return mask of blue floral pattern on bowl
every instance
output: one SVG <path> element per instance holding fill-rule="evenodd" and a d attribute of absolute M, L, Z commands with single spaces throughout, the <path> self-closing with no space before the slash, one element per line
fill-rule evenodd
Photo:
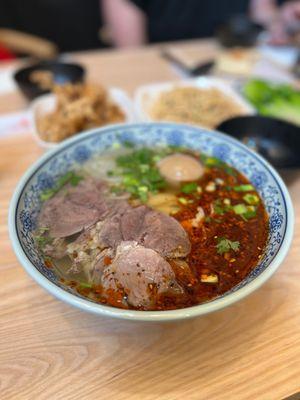
<path fill-rule="evenodd" d="M 129 141 L 142 145 L 150 147 L 169 144 L 182 146 L 206 153 L 220 158 L 244 173 L 260 193 L 269 215 L 270 233 L 266 250 L 260 262 L 252 272 L 238 285 L 230 291 L 234 292 L 251 282 L 266 269 L 278 252 L 282 244 L 287 227 L 287 206 L 280 184 L 272 171 L 262 159 L 235 140 L 225 135 L 192 126 L 171 124 L 136 124 L 134 125 L 120 125 L 90 132 L 66 143 L 49 154 L 45 161 L 28 179 L 23 189 L 17 205 L 16 216 L 17 233 L 22 247 L 26 255 L 36 269 L 53 283 L 61 287 L 62 286 L 54 272 L 45 266 L 33 239 L 33 231 L 36 225 L 36 220 L 40 207 L 40 194 L 44 189 L 52 186 L 56 179 L 76 165 L 84 163 L 94 155 L 103 153 L 114 144 Z M 65 289 L 80 297 L 69 288 Z M 228 292 L 222 296 L 228 296 Z"/>

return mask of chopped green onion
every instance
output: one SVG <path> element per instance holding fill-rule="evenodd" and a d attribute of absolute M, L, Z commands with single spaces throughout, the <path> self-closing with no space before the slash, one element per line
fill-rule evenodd
<path fill-rule="evenodd" d="M 238 204 L 232 207 L 232 208 L 235 213 L 236 214 L 240 216 L 245 220 L 251 219 L 252 218 L 256 216 L 256 208 L 253 206 L 248 206 L 244 204 Z"/>
<path fill-rule="evenodd" d="M 254 194 L 249 194 L 249 193 L 245 195 L 244 194 L 243 198 L 245 201 L 247 203 L 251 205 L 257 205 L 259 202 L 260 201 L 258 196 Z"/>
<path fill-rule="evenodd" d="M 219 215 L 223 215 L 227 212 L 231 210 L 231 206 L 226 204 L 223 204 L 225 203 L 220 200 L 222 199 L 217 199 L 213 204 L 214 213 Z"/>
<path fill-rule="evenodd" d="M 243 184 L 245 185 L 234 186 L 233 189 L 234 191 L 239 192 L 243 192 L 252 191 L 256 189 L 250 184 Z"/>
<path fill-rule="evenodd" d="M 179 197 L 178 200 L 181 204 L 185 205 L 188 204 L 188 200 L 187 199 L 183 197 Z"/>
<path fill-rule="evenodd" d="M 151 149 L 147 148 L 139 148 L 129 153 L 117 157 L 116 162 L 118 169 L 118 173 L 121 178 L 121 182 L 119 185 L 122 190 L 131 193 L 133 197 L 139 198 L 143 202 L 147 201 L 149 193 L 157 193 L 159 189 L 164 189 L 166 185 L 166 181 L 162 176 L 157 166 L 157 156 L 163 156 L 170 151 L 169 150 L 163 149 L 158 151 L 158 153 Z"/>
<path fill-rule="evenodd" d="M 224 162 L 220 160 L 217 158 L 211 156 L 207 156 L 202 154 L 200 157 L 201 160 L 206 167 L 211 168 L 218 168 L 222 169 L 228 174 L 234 176 L 236 175 L 236 171 L 231 167 Z"/>
<path fill-rule="evenodd" d="M 135 146 L 136 145 L 132 142 L 126 140 L 122 142 L 123 146 L 127 148 L 134 148 Z"/>
<path fill-rule="evenodd" d="M 41 249 L 48 244 L 52 243 L 52 238 L 51 238 L 48 236 L 46 236 L 36 235 L 34 238 L 38 247 Z"/>
<path fill-rule="evenodd" d="M 245 214 L 248 210 L 246 205 L 241 203 L 242 204 L 239 204 L 232 206 L 232 208 L 235 214 L 240 215 Z"/>
<path fill-rule="evenodd" d="M 80 282 L 80 287 L 87 288 L 92 288 L 92 284 L 86 283 L 84 282 Z"/>
<path fill-rule="evenodd" d="M 200 160 L 204 163 L 205 166 L 210 167 L 218 167 L 222 165 L 220 164 L 224 164 L 220 160 L 216 158 L 211 156 L 207 156 L 203 154 L 200 156 Z"/>
<path fill-rule="evenodd" d="M 242 217 L 243 217 L 247 220 L 255 217 L 257 214 L 255 210 L 254 211 L 248 210 L 247 212 L 242 215 Z"/>

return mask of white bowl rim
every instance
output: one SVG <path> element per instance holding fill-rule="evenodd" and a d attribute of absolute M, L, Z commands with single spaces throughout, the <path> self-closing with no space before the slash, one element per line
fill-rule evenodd
<path fill-rule="evenodd" d="M 100 134 L 104 131 L 119 129 L 125 126 L 139 127 L 141 128 L 146 125 L 170 125 L 195 128 L 195 126 L 186 124 L 178 124 L 166 122 L 145 122 L 141 123 L 115 124 L 100 128 L 96 128 L 70 138 L 64 141 L 54 148 L 44 154 L 32 165 L 27 170 L 20 180 L 17 186 L 10 202 L 8 222 L 9 228 L 9 233 L 13 248 L 18 259 L 21 264 L 30 276 L 41 286 L 57 298 L 84 311 L 99 315 L 128 320 L 139 321 L 155 321 L 159 322 L 168 321 L 172 321 L 196 317 L 220 310 L 244 298 L 256 290 L 272 276 L 279 267 L 286 256 L 290 247 L 292 241 L 294 228 L 294 212 L 290 195 L 282 179 L 272 166 L 258 154 L 254 152 L 242 143 L 235 139 L 221 132 L 207 130 L 210 134 L 226 140 L 238 145 L 250 153 L 271 173 L 277 182 L 281 190 L 286 203 L 287 220 L 286 229 L 282 243 L 275 257 L 270 263 L 264 271 L 243 287 L 223 297 L 217 298 L 202 304 L 180 309 L 163 311 L 148 311 L 128 310 L 116 308 L 92 302 L 69 293 L 53 283 L 39 271 L 36 268 L 30 261 L 22 247 L 17 233 L 16 222 L 16 213 L 19 199 L 27 182 L 38 170 L 42 164 L 43 164 L 57 152 L 70 145 L 95 134 Z"/>

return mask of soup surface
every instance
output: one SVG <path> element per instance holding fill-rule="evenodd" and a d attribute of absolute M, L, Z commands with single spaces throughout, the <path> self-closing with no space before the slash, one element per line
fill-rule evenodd
<path fill-rule="evenodd" d="M 35 236 L 36 243 L 43 252 L 46 266 L 55 270 L 64 284 L 73 287 L 78 293 L 95 301 L 115 307 L 145 310 L 162 310 L 182 308 L 206 302 L 226 292 L 242 281 L 257 264 L 263 253 L 268 236 L 268 218 L 260 196 L 246 178 L 236 170 L 220 160 L 182 148 L 167 147 L 151 149 L 147 148 L 136 148 L 127 142 L 123 148 L 114 149 L 89 161 L 82 167 L 69 172 L 58 179 L 54 187 L 47 189 L 41 196 L 42 204 Z"/>

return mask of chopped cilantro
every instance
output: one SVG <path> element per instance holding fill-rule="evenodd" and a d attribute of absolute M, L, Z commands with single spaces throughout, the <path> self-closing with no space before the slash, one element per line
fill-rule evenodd
<path fill-rule="evenodd" d="M 243 192 L 252 191 L 256 189 L 250 184 L 243 184 L 245 185 L 234 186 L 233 189 L 234 191 L 239 192 Z"/>
<path fill-rule="evenodd" d="M 198 192 L 197 191 L 198 186 L 197 183 L 193 182 L 189 183 L 187 183 L 182 186 L 181 188 L 181 192 L 185 193 L 186 194 L 190 194 L 194 192 Z"/>
<path fill-rule="evenodd" d="M 218 243 L 217 243 L 216 247 L 217 249 L 217 253 L 220 254 L 226 253 L 232 250 L 236 252 L 239 250 L 240 243 L 238 242 L 240 241 L 232 241 L 228 239 L 223 237 L 224 238 L 217 238 Z"/>

